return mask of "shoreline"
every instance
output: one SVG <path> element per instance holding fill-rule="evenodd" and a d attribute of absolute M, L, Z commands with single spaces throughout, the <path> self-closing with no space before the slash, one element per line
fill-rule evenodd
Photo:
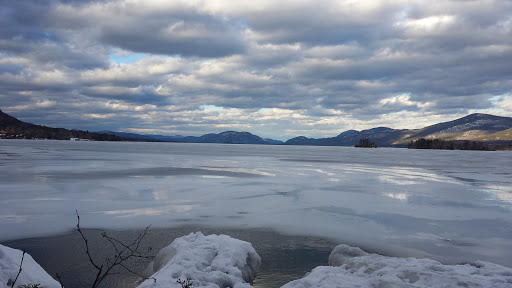
<path fill-rule="evenodd" d="M 270 287 L 279 287 L 293 280 L 301 278 L 315 267 L 327 265 L 329 255 L 337 243 L 317 237 L 284 235 L 267 228 L 253 228 L 245 229 L 210 227 L 194 225 L 188 225 L 175 228 L 150 228 L 142 243 L 142 249 L 152 248 L 149 254 L 154 255 L 162 248 L 168 245 L 176 238 L 199 231 L 206 235 L 211 234 L 222 234 L 251 243 L 262 260 L 260 271 L 254 282 L 253 287 L 257 288 Z M 71 231 L 63 234 L 51 236 L 20 239 L 0 242 L 0 244 L 13 248 L 27 251 L 51 276 L 55 278 L 55 273 L 59 273 L 65 287 L 84 288 L 89 287 L 95 271 L 88 260 L 85 251 L 85 246 L 78 232 Z M 95 259 L 105 258 L 111 250 L 107 242 L 102 239 L 101 234 L 104 231 L 119 240 L 128 242 L 136 237 L 141 230 L 116 230 L 82 229 L 89 243 L 92 254 Z M 135 287 L 135 282 L 139 277 L 121 270 L 121 274 L 112 276 L 104 281 L 102 287 Z M 150 260 L 138 261 L 130 262 L 130 269 L 143 272 Z"/>

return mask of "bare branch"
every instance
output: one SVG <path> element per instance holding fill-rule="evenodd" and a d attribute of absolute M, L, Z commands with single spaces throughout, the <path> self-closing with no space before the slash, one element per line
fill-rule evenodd
<path fill-rule="evenodd" d="M 86 254 L 87 254 L 92 265 L 98 270 L 100 274 L 103 266 L 100 267 L 100 266 L 96 264 L 92 258 L 92 257 L 89 250 L 88 240 L 85 237 L 80 227 L 80 217 L 77 210 L 76 209 L 77 219 L 77 230 L 80 234 L 85 243 L 86 247 Z"/>
<path fill-rule="evenodd" d="M 135 272 L 124 265 L 122 264 L 120 264 L 121 266 L 122 267 L 128 271 L 129 272 L 144 279 L 145 280 L 149 279 L 153 279 L 155 284 L 156 282 L 156 278 L 152 277 L 146 277 L 136 272 Z"/>
<path fill-rule="evenodd" d="M 182 288 L 191 288 L 193 287 L 193 283 L 190 278 L 185 279 L 187 280 L 181 280 L 179 277 L 178 280 L 176 282 L 180 284 Z"/>
<path fill-rule="evenodd" d="M 64 286 L 58 273 L 56 273 L 56 277 L 58 281 L 61 286 L 61 288 L 64 288 Z"/>
<path fill-rule="evenodd" d="M 22 257 L 20 265 L 19 270 L 15 279 L 13 283 L 12 281 L 11 288 L 13 288 L 19 276 L 22 271 L 22 267 L 24 258 L 24 256 L 26 253 L 26 252 L 24 249 L 23 252 Z"/>
<path fill-rule="evenodd" d="M 90 252 L 88 242 L 80 227 L 80 218 L 77 210 L 76 212 L 78 221 L 77 225 L 77 229 L 85 243 L 86 247 L 86 252 L 92 265 L 96 268 L 97 272 L 95 280 L 91 288 L 97 288 L 102 281 L 109 275 L 116 275 L 120 273 L 114 272 L 113 269 L 118 266 L 123 268 L 127 271 L 140 277 L 145 280 L 152 279 L 156 282 L 156 278 L 148 278 L 141 275 L 128 268 L 127 266 L 122 263 L 132 258 L 142 258 L 151 259 L 155 256 L 149 256 L 139 251 L 140 245 L 143 239 L 146 235 L 151 225 L 145 228 L 143 232 L 139 234 L 131 244 L 126 244 L 115 238 L 108 236 L 106 232 L 102 232 L 102 237 L 106 239 L 110 243 L 115 252 L 114 258 L 105 258 L 105 266 L 97 264 L 93 259 Z"/>

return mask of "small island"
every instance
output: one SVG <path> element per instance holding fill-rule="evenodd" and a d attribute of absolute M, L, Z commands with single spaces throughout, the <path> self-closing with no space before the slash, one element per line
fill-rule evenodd
<path fill-rule="evenodd" d="M 360 139 L 358 144 L 355 145 L 355 147 L 360 148 L 377 148 L 377 144 L 369 139 L 370 138 L 363 138 L 365 139 Z"/>

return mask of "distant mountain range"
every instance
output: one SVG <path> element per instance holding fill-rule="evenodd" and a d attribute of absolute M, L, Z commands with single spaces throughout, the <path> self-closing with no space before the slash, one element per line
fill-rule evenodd
<path fill-rule="evenodd" d="M 186 136 L 176 135 L 172 136 L 158 135 L 147 135 L 123 132 L 103 131 L 94 133 L 77 130 L 69 130 L 62 128 L 52 128 L 23 122 L 5 113 L 0 110 L 0 138 L 20 138 L 65 139 L 76 138 L 96 140 L 121 141 L 149 141 L 172 142 L 199 143 L 259 144 L 309 145 L 322 146 L 353 146 L 358 143 L 360 139 L 368 138 L 380 147 L 406 147 L 408 142 L 421 138 L 449 140 L 464 140 L 507 143 L 512 144 L 512 118 L 478 113 L 469 115 L 462 118 L 425 127 L 421 129 L 395 129 L 384 127 L 379 127 L 360 131 L 354 130 L 348 130 L 334 137 L 314 139 L 301 136 L 290 139 L 285 142 L 271 139 L 264 139 L 248 132 L 228 131 L 216 134 L 212 133 L 199 136 Z"/>
<path fill-rule="evenodd" d="M 368 138 L 374 142 L 380 147 L 392 146 L 401 147 L 405 147 L 408 142 L 422 138 L 431 139 L 454 140 L 491 141 L 512 141 L 511 133 L 508 129 L 512 128 L 512 118 L 491 115 L 487 114 L 476 113 L 452 121 L 436 124 L 420 129 L 395 129 L 384 127 L 379 127 L 361 131 L 351 130 L 346 131 L 335 137 L 315 139 L 302 136 L 293 138 L 285 142 L 286 145 L 307 145 L 330 146 L 352 146 L 358 143 L 359 139 Z"/>
<path fill-rule="evenodd" d="M 101 131 L 98 133 L 106 133 L 122 137 L 144 139 L 166 142 L 174 142 L 197 143 L 214 143 L 237 144 L 282 144 L 283 141 L 268 139 L 264 139 L 248 132 L 226 131 L 218 134 L 212 133 L 196 137 L 197 136 L 186 136 L 176 135 L 172 136 L 158 135 L 147 135 L 123 132 L 105 131 Z"/>

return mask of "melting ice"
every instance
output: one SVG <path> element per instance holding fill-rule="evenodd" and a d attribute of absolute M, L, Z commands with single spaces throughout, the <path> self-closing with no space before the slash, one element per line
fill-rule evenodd
<path fill-rule="evenodd" d="M 407 150 L 387 148 L 359 149 L 348 147 L 325 147 L 156 143 L 134 143 L 50 141 L 18 141 L 0 140 L 0 241 L 61 233 L 73 229 L 76 224 L 75 209 L 87 220 L 82 223 L 83 227 L 109 229 L 142 228 L 150 224 L 156 227 L 174 227 L 184 224 L 240 228 L 265 227 L 284 233 L 324 237 L 369 251 L 392 256 L 425 257 L 450 264 L 482 260 L 512 267 L 512 167 L 512 152 Z"/>

